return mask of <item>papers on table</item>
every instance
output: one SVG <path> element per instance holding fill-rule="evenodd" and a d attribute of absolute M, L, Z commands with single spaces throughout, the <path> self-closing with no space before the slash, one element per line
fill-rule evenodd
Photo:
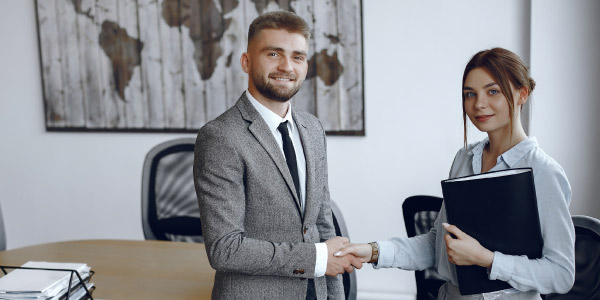
<path fill-rule="evenodd" d="M 68 292 L 69 280 L 71 276 L 71 271 L 48 270 L 16 269 L 0 278 L 0 300 L 8 299 L 13 300 L 55 300 L 66 299 L 66 293 Z M 69 263 L 41 262 L 31 261 L 20 266 L 27 268 L 60 269 L 74 270 L 78 272 L 87 287 L 91 288 L 94 283 L 88 283 L 90 279 L 90 268 L 87 264 L 81 263 Z M 86 295 L 85 290 L 76 274 L 73 274 L 71 284 L 71 294 L 68 298 L 76 300 L 81 298 Z"/>

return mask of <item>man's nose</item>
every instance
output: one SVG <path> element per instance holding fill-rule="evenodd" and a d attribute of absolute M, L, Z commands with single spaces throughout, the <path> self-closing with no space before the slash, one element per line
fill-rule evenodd
<path fill-rule="evenodd" d="M 281 71 L 290 72 L 293 70 L 292 65 L 291 59 L 288 57 L 281 56 L 283 57 L 280 59 L 278 67 Z"/>

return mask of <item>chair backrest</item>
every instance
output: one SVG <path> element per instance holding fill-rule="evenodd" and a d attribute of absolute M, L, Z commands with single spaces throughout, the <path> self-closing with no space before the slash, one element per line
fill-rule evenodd
<path fill-rule="evenodd" d="M 193 171 L 194 148 L 195 138 L 179 138 L 162 143 L 152 148 L 145 157 L 142 175 L 142 223 L 144 235 L 147 240 L 163 240 L 193 242 L 203 242 L 198 202 L 194 188 Z"/>
<path fill-rule="evenodd" d="M 332 210 L 333 220 L 337 236 L 343 236 L 349 238 L 347 227 L 342 214 L 338 206 L 334 201 L 330 201 L 331 208 Z M 350 300 L 356 300 L 357 296 L 357 285 L 356 272 L 351 273 L 345 273 L 342 275 L 345 292 L 345 299 Z"/>
<path fill-rule="evenodd" d="M 2 251 L 6 250 L 6 237 L 4 225 L 3 216 L 1 209 L 0 210 L 0 251 Z"/>
<path fill-rule="evenodd" d="M 575 242 L 575 283 L 571 290 L 566 294 L 550 294 L 545 296 L 546 300 L 600 299 L 600 220 L 592 217 L 580 215 L 574 215 L 572 218 L 575 228 L 576 239 Z"/>
<path fill-rule="evenodd" d="M 407 198 L 404 202 L 402 206 L 404 221 L 408 237 L 413 237 L 422 234 L 427 233 L 433 226 L 440 210 L 443 199 L 439 197 L 431 196 L 419 195 Z M 415 271 L 415 275 L 417 290 L 417 300 L 433 299 L 437 299 L 438 289 L 445 282 L 433 267 L 422 271 Z"/>

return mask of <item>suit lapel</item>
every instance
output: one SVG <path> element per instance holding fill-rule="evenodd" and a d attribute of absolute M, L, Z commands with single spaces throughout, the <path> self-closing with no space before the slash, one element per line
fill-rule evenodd
<path fill-rule="evenodd" d="M 298 211 L 302 216 L 301 212 L 300 201 L 296 193 L 292 177 L 285 161 L 285 158 L 274 137 L 273 134 L 263 119 L 250 102 L 244 92 L 236 104 L 243 118 L 251 124 L 247 127 L 261 145 L 270 156 L 274 162 L 285 181 L 295 201 Z"/>
<path fill-rule="evenodd" d="M 304 218 L 305 220 L 310 211 L 311 212 L 314 205 L 314 201 L 315 199 L 312 195 L 314 183 L 315 173 L 315 161 L 314 142 L 312 139 L 315 135 L 311 133 L 309 129 L 306 125 L 306 121 L 301 114 L 298 114 L 292 111 L 294 122 L 295 120 L 298 129 L 304 152 L 305 159 L 306 163 L 306 178 L 305 205 Z"/>

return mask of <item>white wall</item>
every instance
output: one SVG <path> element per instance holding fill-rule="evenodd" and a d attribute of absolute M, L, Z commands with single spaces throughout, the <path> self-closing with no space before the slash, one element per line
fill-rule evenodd
<path fill-rule="evenodd" d="M 533 0 L 532 5 L 532 75 L 538 82 L 538 86 L 534 92 L 532 127 L 532 134 L 537 136 L 543 149 L 562 165 L 569 177 L 573 192 L 571 208 L 572 214 L 583 214 L 600 218 L 600 205 L 599 196 L 600 160 L 596 157 L 600 146 L 600 117 L 600 95 L 597 90 L 600 80 L 600 1 L 588 0 L 574 2 L 555 0 Z"/>
<path fill-rule="evenodd" d="M 512 50 L 528 61 L 530 49 L 530 23 L 529 1 L 432 1 L 363 0 L 364 34 L 366 137 L 329 137 L 330 192 L 342 209 L 353 241 L 364 242 L 405 234 L 401 211 L 402 200 L 413 194 L 441 195 L 440 180 L 446 178 L 454 154 L 462 144 L 462 125 L 460 100 L 462 71 L 470 56 L 482 49 L 500 45 Z M 100 133 L 53 133 L 45 132 L 34 1 L 3 0 L 0 5 L 0 132 L 0 200 L 5 220 L 9 248 L 61 240 L 106 238 L 127 239 L 143 239 L 140 210 L 141 170 L 145 153 L 154 145 L 166 140 L 192 134 Z M 534 9 L 540 6 L 566 18 L 555 25 L 544 11 L 533 13 L 531 59 L 538 84 L 534 106 L 533 133 L 539 137 L 541 145 L 564 166 L 576 191 L 574 205 L 579 212 L 600 217 L 598 206 L 589 198 L 600 191 L 586 176 L 598 175 L 598 161 L 593 155 L 599 140 L 593 113 L 599 111 L 596 97 L 592 94 L 598 81 L 598 23 L 590 12 L 587 23 L 569 21 L 587 9 L 584 4 L 543 5 L 534 0 Z M 360 299 L 408 299 L 415 290 L 413 273 L 399 270 L 374 270 L 369 265 L 358 273 Z M 569 53 L 571 63 L 561 61 L 563 51 Z M 580 51 L 575 47 L 579 42 L 592 48 Z M 553 28 L 553 37 L 543 35 L 547 27 Z M 585 36 L 571 37 L 584 29 L 588 31 Z M 546 45 L 551 43 L 557 48 L 547 52 Z M 562 12 L 577 7 L 572 15 Z M 480 139 L 482 135 L 474 134 L 470 140 Z M 574 149 L 579 155 L 569 155 Z"/>

